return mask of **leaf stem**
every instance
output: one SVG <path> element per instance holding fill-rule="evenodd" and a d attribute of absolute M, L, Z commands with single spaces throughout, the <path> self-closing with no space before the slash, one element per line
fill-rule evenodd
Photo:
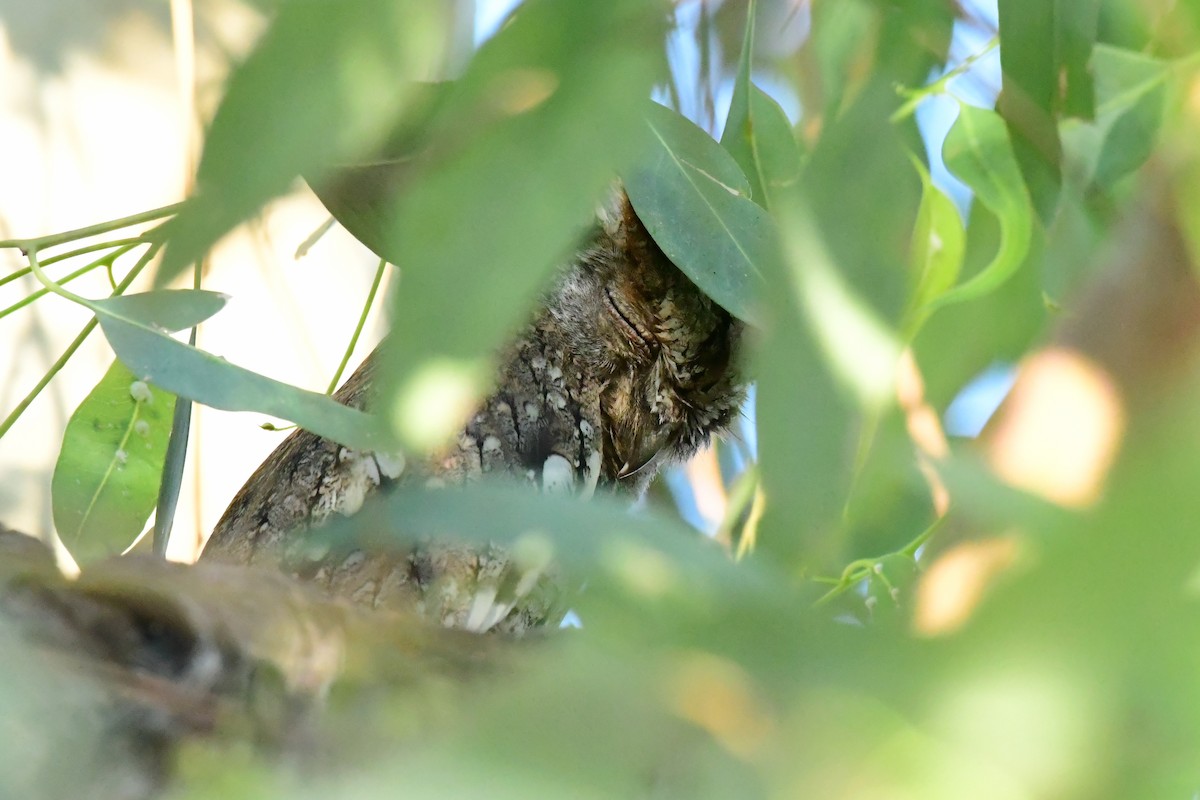
<path fill-rule="evenodd" d="M 0 438 L 2 438 L 40 393 L 66 364 L 98 324 L 97 318 L 93 318 L 86 323 L 80 332 L 43 376 L 35 386 L 0 424 Z M 120 283 L 113 295 L 121 295 L 153 258 L 161 247 L 160 243 L 155 242 L 150 244 L 147 250 Z"/>
<path fill-rule="evenodd" d="M 354 331 L 340 363 L 326 390 L 326 395 L 331 395 L 337 387 L 352 355 L 365 324 L 366 319 L 373 303 L 387 265 L 386 261 L 381 259 L 378 266 L 372 283 Z"/>
<path fill-rule="evenodd" d="M 165 455 L 157 500 L 152 542 L 153 552 L 157 557 L 166 558 L 182 483 L 190 434 L 193 406 L 192 400 L 176 395 L 171 428 Z M 201 290 L 204 259 L 196 259 L 193 269 L 193 289 Z M 190 331 L 188 345 L 196 347 L 198 326 L 193 326 Z"/>
<path fill-rule="evenodd" d="M 0 240 L 0 248 L 16 248 L 24 251 L 45 249 L 76 240 L 110 232 L 142 223 L 157 220 L 177 213 L 182 207 L 184 203 L 176 203 L 133 215 L 55 234 L 28 239 L 20 239 Z"/>
<path fill-rule="evenodd" d="M 856 560 L 847 564 L 839 578 L 820 577 L 812 579 L 818 583 L 833 584 L 832 588 L 815 601 L 814 608 L 824 605 L 861 581 L 878 574 L 889 589 L 892 587 L 882 573 L 876 573 L 876 566 L 886 559 L 893 556 L 905 556 L 915 561 L 917 552 L 934 534 L 946 518 L 944 515 L 936 519 L 912 540 L 899 550 L 876 557 Z"/>
<path fill-rule="evenodd" d="M 119 248 L 120 252 L 110 257 L 113 260 L 139 244 L 149 243 L 154 240 L 148 235 L 158 229 L 153 229 L 142 236 L 111 240 L 82 247 L 41 260 L 40 264 L 44 267 L 75 257 L 100 250 L 111 248 Z M 105 259 L 99 259 L 97 263 L 102 263 Z"/>
<path fill-rule="evenodd" d="M 58 285 L 64 285 L 87 273 L 101 266 L 111 266 L 113 261 L 136 247 L 136 243 L 123 246 L 99 259 L 95 260 L 72 272 L 57 281 Z M 0 319 L 29 305 L 49 293 L 49 289 L 43 288 L 35 291 L 21 300 L 0 311 Z M 43 267 L 50 262 L 59 259 L 48 259 L 44 262 L 40 262 Z M 31 270 L 27 268 L 21 271 L 21 275 L 29 274 Z"/>
<path fill-rule="evenodd" d="M 29 266 L 34 276 L 47 290 L 56 294 L 79 305 L 88 306 L 89 301 L 65 288 L 48 276 L 42 269 L 38 261 L 38 247 L 31 246 L 25 250 L 29 261 Z"/>
<path fill-rule="evenodd" d="M 966 73 L 980 59 L 998 47 L 1000 43 L 999 37 L 993 37 L 981 50 L 970 55 L 952 69 L 928 85 L 915 89 L 902 86 L 897 86 L 897 91 L 908 99 L 892 115 L 888 120 L 893 124 L 900 122 L 912 115 L 920 103 L 927 97 L 944 93 L 950 81 Z"/>

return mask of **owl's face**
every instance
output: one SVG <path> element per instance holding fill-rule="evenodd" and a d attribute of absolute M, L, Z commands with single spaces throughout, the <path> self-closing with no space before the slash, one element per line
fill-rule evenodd
<path fill-rule="evenodd" d="M 745 394 L 737 379 L 734 360 L 742 325 L 703 293 L 660 251 L 622 194 L 618 195 L 594 240 L 560 281 L 548 306 L 571 349 L 606 383 L 601 396 L 606 423 L 605 477 L 611 481 L 624 480 L 636 474 L 649 478 L 659 460 L 684 458 L 706 443 L 711 434 L 727 426 Z"/>

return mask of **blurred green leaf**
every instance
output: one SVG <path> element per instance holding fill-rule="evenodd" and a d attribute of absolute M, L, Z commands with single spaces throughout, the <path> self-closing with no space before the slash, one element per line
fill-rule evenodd
<path fill-rule="evenodd" d="M 175 220 L 165 226 L 169 240 L 156 281 L 162 286 L 185 266 L 203 255 L 222 235 L 257 211 L 268 200 L 286 191 L 301 173 L 315 173 L 378 143 L 415 93 L 415 80 L 433 72 L 444 48 L 446 21 L 452 5 L 402 0 L 299 0 L 282 4 L 272 24 L 248 59 L 233 73 L 209 131 L 197 173 L 197 193 Z"/>
<path fill-rule="evenodd" d="M 1055 0 L 1057 59 L 1060 77 L 1061 106 L 1063 115 L 1091 119 L 1095 110 L 1095 98 L 1091 65 L 1093 49 L 1097 37 L 1102 0 Z"/>
<path fill-rule="evenodd" d="M 846 101 L 846 96 L 856 80 L 861 80 L 864 72 L 862 62 L 868 58 L 867 47 L 871 47 L 876 36 L 878 21 L 870 3 L 860 0 L 845 0 L 844 2 L 816 4 L 813 9 L 813 33 L 806 45 L 806 50 L 810 50 L 821 85 L 822 108 L 814 110 L 830 118 L 836 117 L 840 108 Z"/>
<path fill-rule="evenodd" d="M 364 412 L 342 405 L 324 394 L 299 389 L 229 363 L 224 359 L 177 341 L 158 329 L 114 315 L 100 314 L 99 319 L 101 327 L 119 359 L 141 378 L 177 395 L 219 409 L 233 411 L 258 411 L 287 419 L 306 429 L 347 446 L 362 450 L 378 449 L 387 441 L 378 422 Z"/>
<path fill-rule="evenodd" d="M 417 83 L 405 114 L 383 144 L 361 163 L 337 166 L 316 175 L 305 175 L 310 187 L 338 222 L 382 259 L 391 263 L 402 263 L 405 258 L 403 243 L 394 241 L 389 233 L 394 217 L 397 200 L 439 151 L 451 145 L 443 136 L 433 136 L 431 130 L 436 114 L 458 88 L 453 82 Z"/>
<path fill-rule="evenodd" d="M 1115 183 L 1143 164 L 1152 152 L 1163 117 L 1168 85 L 1172 73 L 1171 64 L 1144 54 L 1105 45 L 1096 45 L 1091 67 L 1095 75 L 1096 113 L 1095 122 L 1066 124 L 1063 132 L 1072 146 L 1072 155 L 1084 183 L 1090 183 L 1103 192 L 1111 191 Z"/>
<path fill-rule="evenodd" d="M 843 559 L 837 535 L 842 507 L 851 478 L 853 413 L 850 397 L 838 380 L 801 301 L 802 287 L 798 272 L 808 266 L 797 259 L 803 255 L 795 218 L 805 213 L 793 203 L 783 210 L 781 230 L 789 234 L 790 268 L 777 266 L 767 273 L 768 284 L 777 289 L 766 294 L 767 337 L 755 353 L 753 372 L 758 378 L 756 416 L 763 490 L 767 508 L 756 533 L 755 554 L 782 569 L 800 573 L 825 570 Z"/>
<path fill-rule="evenodd" d="M 57 533 L 80 565 L 121 552 L 137 537 L 155 506 L 170 430 L 175 396 L 140 380 L 121 363 L 116 361 L 70 417 L 51 484 L 52 512 Z"/>
<path fill-rule="evenodd" d="M 1000 248 L 990 263 L 970 279 L 937 297 L 925 308 L 930 312 L 949 304 L 977 299 L 994 291 L 1016 273 L 1028 254 L 1033 230 L 1033 217 L 1028 196 L 1002 120 L 996 112 L 960 103 L 960 116 L 946 138 L 943 155 L 947 168 L 973 190 L 977 201 L 982 203 L 998 218 L 1000 226 Z"/>
<path fill-rule="evenodd" d="M 653 103 L 649 108 L 646 120 L 656 143 L 647 162 L 624 177 L 625 187 L 636 213 L 665 254 L 705 293 L 731 313 L 748 322 L 756 322 L 756 306 L 761 295 L 766 264 L 779 260 L 777 233 L 770 216 L 750 199 L 750 186 L 734 158 L 703 131 L 675 112 Z"/>
<path fill-rule="evenodd" d="M 1062 151 L 1057 125 L 1060 72 L 1056 55 L 1059 33 L 1058 0 L 998 0 L 1003 78 L 1003 87 L 997 106 L 1012 138 L 1012 148 L 1034 206 L 1044 225 L 1053 218 L 1062 181 L 1061 165 Z M 1090 3 L 1092 0 L 1069 0 L 1074 3 Z"/>
<path fill-rule="evenodd" d="M 429 148 L 397 197 L 384 240 L 404 275 L 392 312 L 392 333 L 385 363 L 383 396 L 397 396 L 396 409 L 419 409 L 445 405 L 425 393 L 432 386 L 448 387 L 464 407 L 481 387 L 479 363 L 527 316 L 532 299 L 556 266 L 574 250 L 593 221 L 595 208 L 615 176 L 644 152 L 648 139 L 640 116 L 650 87 L 666 73 L 660 44 L 666 18 L 659 7 L 632 0 L 601 3 L 535 0 L 523 4 L 501 31 L 481 48 L 460 80 L 450 88 L 422 135 Z M 419 436 L 425 446 L 456 430 L 460 421 L 453 412 L 413 423 L 403 411 L 394 420 L 404 437 Z M 440 383 L 430 377 L 432 371 L 452 378 Z"/>
<path fill-rule="evenodd" d="M 532 493 L 526 486 L 499 480 L 486 480 L 466 487 L 432 491 L 417 487 L 400 488 L 371 500 L 353 517 L 339 518 L 306 534 L 309 539 L 347 547 L 368 546 L 381 549 L 401 549 L 427 538 L 473 544 L 494 542 L 520 551 L 527 546 L 544 550 L 563 571 L 588 579 L 588 591 L 608 599 L 650 597 L 694 608 L 704 607 L 723 598 L 729 602 L 770 602 L 771 594 L 757 569 L 739 567 L 688 529 L 679 519 L 646 513 L 632 514 L 618 498 L 598 496 L 585 502 L 573 497 Z"/>
<path fill-rule="evenodd" d="M 925 149 L 913 121 L 898 126 L 888 121 L 901 102 L 893 83 L 878 76 L 861 87 L 856 99 L 834 120 L 827 121 L 806 165 L 799 184 L 842 279 L 883 318 L 897 323 L 904 311 L 909 286 L 905 261 L 921 197 L 921 182 L 911 167 L 910 154 Z M 887 187 L 872 192 L 865 187 Z"/>
<path fill-rule="evenodd" d="M 903 327 L 904 340 L 911 341 L 928 315 L 927 308 L 940 296 L 953 287 L 961 271 L 965 254 L 966 233 L 957 207 L 933 182 L 924 164 L 914 157 L 913 165 L 922 179 L 922 198 L 912 238 L 910 257 L 910 272 L 913 287 L 909 295 L 909 309 Z"/>
<path fill-rule="evenodd" d="M 935 410 L 944 411 L 965 386 L 991 366 L 1018 362 L 1044 331 L 1052 316 L 1044 301 L 1044 271 L 1029 268 L 1018 270 L 1014 276 L 991 293 L 969 303 L 952 304 L 940 309 L 923 324 L 912 343 L 917 362 L 921 366 L 927 398 Z M 974 202 L 969 211 L 963 274 L 975 274 L 993 260 L 1001 239 L 1000 222 L 982 203 Z M 1035 238 L 1031 245 L 1030 264 L 1043 264 Z"/>

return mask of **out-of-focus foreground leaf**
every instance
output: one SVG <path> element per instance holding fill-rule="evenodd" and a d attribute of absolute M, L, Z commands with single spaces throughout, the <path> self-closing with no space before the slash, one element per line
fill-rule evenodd
<path fill-rule="evenodd" d="M 210 129 L 198 170 L 196 195 L 166 230 L 170 237 L 157 281 L 165 284 L 187 264 L 199 258 L 224 234 L 257 211 L 265 202 L 286 191 L 299 174 L 321 171 L 337 160 L 345 160 L 380 141 L 416 90 L 415 81 L 432 77 L 440 57 L 450 5 L 398 0 L 318 0 L 283 3 L 254 51 L 232 75 Z"/>
<path fill-rule="evenodd" d="M 50 488 L 55 529 L 76 560 L 81 563 L 122 552 L 141 531 L 155 504 L 169 435 L 175 396 L 143 381 L 121 363 L 116 361 L 70 417 Z"/>
<path fill-rule="evenodd" d="M 802 90 L 802 102 L 817 102 L 800 123 L 807 135 L 817 134 L 793 194 L 772 198 L 788 257 L 785 269 L 767 276 L 767 335 L 756 355 L 754 374 L 758 380 L 757 419 L 766 507 L 756 535 L 761 553 L 804 575 L 841 569 L 849 544 L 845 512 L 864 434 L 860 417 L 877 415 L 885 408 L 899 340 L 892 328 L 900 323 L 907 283 L 904 254 L 908 249 L 922 194 L 908 154 L 920 148 L 914 125 L 887 122 L 900 103 L 895 84 L 916 85 L 943 59 L 953 18 L 944 4 L 918 3 L 905 15 L 871 3 L 837 3 L 814 7 L 812 34 L 804 49 L 827 92 L 823 100 Z"/>
<path fill-rule="evenodd" d="M 1097 37 L 1102 0 L 1055 0 L 1055 23 L 1057 64 L 1059 75 L 1060 108 L 1063 116 L 1091 119 L 1095 112 L 1094 76 L 1090 64 Z"/>
<path fill-rule="evenodd" d="M 1061 166 L 1062 152 L 1057 123 L 1060 73 L 1058 59 L 1058 2 L 1039 0 L 999 0 L 998 9 L 1002 39 L 1001 58 L 1003 73 L 1003 90 L 997 105 L 1011 134 L 1017 162 L 1037 211 L 1045 224 L 1053 217 L 1062 180 Z M 1076 4 L 1091 4 L 1090 0 L 1075 0 Z"/>
<path fill-rule="evenodd" d="M 595 3 L 526 2 L 500 32 L 480 49 L 460 80 L 451 87 L 422 134 L 428 145 L 411 177 L 400 186 L 383 238 L 404 276 L 393 307 L 390 347 L 385 362 L 383 396 L 396 396 L 393 421 L 404 439 L 428 448 L 460 425 L 480 385 L 488 353 L 527 315 L 531 300 L 555 267 L 579 243 L 612 179 L 643 153 L 648 139 L 641 117 L 649 87 L 666 73 L 659 44 L 667 21 L 661 7 L 632 0 Z"/>
<path fill-rule="evenodd" d="M 1002 120 L 995 112 L 961 103 L 959 118 L 947 136 L 943 154 L 947 167 L 974 191 L 977 199 L 998 217 L 1000 228 L 1000 249 L 990 263 L 964 283 L 936 297 L 927 308 L 931 311 L 948 304 L 976 299 L 993 291 L 1011 277 L 1024 261 L 1028 253 L 1033 232 L 1033 217 L 1028 196 Z"/>
<path fill-rule="evenodd" d="M 1153 150 L 1163 117 L 1164 105 L 1172 75 L 1171 63 L 1144 54 L 1105 45 L 1096 45 L 1091 65 L 1094 75 L 1096 99 L 1096 114 L 1094 122 L 1076 121 L 1065 123 L 1064 136 L 1073 146 L 1072 156 L 1077 160 L 1083 183 L 1105 193 L 1111 192 L 1118 181 L 1143 164 Z"/>
<path fill-rule="evenodd" d="M 909 294 L 909 309 L 904 324 L 904 339 L 912 340 L 924 320 L 927 308 L 939 297 L 954 286 L 962 267 L 965 250 L 966 233 L 957 208 L 945 193 L 933 183 L 926 167 L 914 158 L 914 166 L 922 180 L 922 197 L 913 234 L 910 255 L 912 288 Z"/>

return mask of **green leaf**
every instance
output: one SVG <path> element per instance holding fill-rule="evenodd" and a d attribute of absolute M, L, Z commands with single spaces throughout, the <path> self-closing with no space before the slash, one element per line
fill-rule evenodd
<path fill-rule="evenodd" d="M 749 0 L 747 7 L 744 38 L 728 114 L 720 142 L 740 166 L 750 185 L 751 197 L 762 206 L 766 207 L 766 195 L 763 186 L 763 180 L 754 147 L 754 123 L 752 115 L 751 98 L 753 86 L 751 79 L 753 60 L 756 2 Z"/>
<path fill-rule="evenodd" d="M 780 208 L 781 230 L 785 232 L 789 257 L 786 263 L 771 265 L 767 275 L 772 290 L 765 295 L 766 336 L 755 352 L 756 416 L 763 490 L 767 508 L 756 533 L 755 553 L 795 575 L 825 570 L 844 557 L 838 532 L 850 474 L 855 410 L 852 395 L 857 342 L 836 320 L 850 318 L 850 327 L 860 331 L 861 307 L 855 308 L 852 294 L 838 276 L 814 220 L 814 213 L 797 199 Z M 810 315 L 822 303 L 828 304 L 823 314 Z"/>
<path fill-rule="evenodd" d="M 1063 114 L 1090 119 L 1095 111 L 1095 96 L 1092 71 L 1090 65 L 1097 34 L 1102 0 L 1055 0 L 1058 71 L 1060 75 L 1061 106 Z"/>
<path fill-rule="evenodd" d="M 735 118 L 731 115 L 721 140 L 722 144 L 736 160 L 751 183 L 752 197 L 761 207 L 770 208 L 780 201 L 780 195 L 798 184 L 802 166 L 803 152 L 785 113 L 776 101 L 756 86 L 750 84 L 747 112 L 744 118 Z"/>
<path fill-rule="evenodd" d="M 90 302 L 89 306 L 99 314 L 172 332 L 192 327 L 216 314 L 228 300 L 228 296 L 221 293 L 203 290 L 158 290 L 150 292 L 115 296 Z"/>
<path fill-rule="evenodd" d="M 1062 152 L 1057 123 L 1057 105 L 1060 76 L 1056 54 L 1057 36 L 1055 0 L 998 0 L 1001 41 L 1002 91 L 997 106 L 1012 136 L 1012 148 L 1038 214 L 1046 225 L 1053 218 L 1062 181 L 1061 164 Z"/>
<path fill-rule="evenodd" d="M 863 0 L 845 0 L 841 2 L 816 4 L 813 9 L 813 33 L 805 47 L 811 53 L 821 84 L 823 107 L 815 110 L 830 118 L 836 117 L 839 109 L 848 103 L 847 96 L 862 78 L 864 70 L 857 68 L 870 58 L 876 40 L 879 21 L 872 4 Z"/>
<path fill-rule="evenodd" d="M 647 163 L 625 176 L 625 187 L 636 213 L 664 253 L 703 291 L 732 314 L 748 322 L 756 322 L 756 308 L 762 289 L 765 264 L 780 259 L 776 229 L 769 215 L 749 198 L 750 187 L 736 161 L 703 131 L 678 114 L 654 103 L 648 110 L 646 120 L 656 142 Z"/>
<path fill-rule="evenodd" d="M 954 285 L 958 278 L 964 260 L 966 235 L 963 223 L 956 206 L 933 182 L 924 164 L 918 158 L 912 158 L 913 164 L 922 180 L 922 197 L 912 237 L 909 261 L 913 287 L 910 293 L 909 308 L 903 327 L 905 341 L 911 341 L 927 317 L 927 308 Z"/>
<path fill-rule="evenodd" d="M 1096 117 L 1094 122 L 1064 126 L 1064 135 L 1072 145 L 1071 153 L 1083 178 L 1105 191 L 1110 190 L 1115 183 L 1143 164 L 1151 153 L 1162 121 L 1168 86 L 1172 73 L 1171 63 L 1136 52 L 1105 45 L 1096 45 L 1091 66 L 1095 77 Z"/>
<path fill-rule="evenodd" d="M 382 146 L 361 163 L 336 166 L 322 175 L 305 176 L 311 188 L 334 218 L 356 238 L 382 259 L 394 264 L 401 263 L 406 259 L 404 245 L 389 234 L 394 223 L 397 201 L 412 184 L 453 142 L 442 136 L 433 136 L 432 129 L 448 98 L 460 90 L 458 84 L 451 82 L 415 84 L 413 97 L 399 125 L 391 131 Z"/>
<path fill-rule="evenodd" d="M 961 103 L 959 118 L 948 134 L 944 145 L 943 156 L 947 168 L 972 189 L 976 198 L 998 218 L 1000 226 L 1000 245 L 995 257 L 978 273 L 964 283 L 942 294 L 925 306 L 927 313 L 952 303 L 977 299 L 993 291 L 1009 279 L 1020 267 L 1029 251 L 1033 227 L 1032 208 L 1003 122 L 995 112 Z"/>
<path fill-rule="evenodd" d="M 70 417 L 51 484 L 52 512 L 57 533 L 79 564 L 122 552 L 140 532 L 155 505 L 170 429 L 175 396 L 142 381 L 116 361 Z"/>
<path fill-rule="evenodd" d="M 370 450 L 384 446 L 386 438 L 375 418 L 361 411 L 344 406 L 323 394 L 300 389 L 234 365 L 221 358 L 180 342 L 149 326 L 114 315 L 101 314 L 98 322 L 117 355 L 135 375 L 179 396 L 219 409 L 231 411 L 257 411 L 287 419 L 314 433 L 355 449 Z"/>
<path fill-rule="evenodd" d="M 463 77 L 448 89 L 422 136 L 428 144 L 410 178 L 405 178 L 394 204 L 380 209 L 386 221 L 384 251 L 403 269 L 403 290 L 395 294 L 391 343 L 385 363 L 383 395 L 396 394 L 396 422 L 404 437 L 419 436 L 424 446 L 454 432 L 462 422 L 454 413 L 410 416 L 408 410 L 449 408 L 426 392 L 431 386 L 449 387 L 467 408 L 486 371 L 481 364 L 528 315 L 531 301 L 561 263 L 575 251 L 594 219 L 596 203 L 609 191 L 613 178 L 644 153 L 648 137 L 640 116 L 650 87 L 667 73 L 660 46 L 666 23 L 659 7 L 636 0 L 589 3 L 537 0 L 523 4 L 506 26 L 478 52 Z M 452 386 L 431 376 L 455 376 Z"/>
<path fill-rule="evenodd" d="M 828 120 L 805 165 L 801 186 L 821 235 L 840 271 L 853 290 L 888 320 L 897 323 L 904 311 L 908 285 L 905 263 L 913 224 L 921 198 L 920 182 L 912 167 L 909 154 L 922 147 L 914 122 L 898 125 L 889 121 L 900 101 L 892 83 L 876 79 L 862 85 L 856 99 L 834 120 Z M 863 187 L 879 187 L 874 192 Z"/>
<path fill-rule="evenodd" d="M 197 175 L 197 194 L 166 228 L 170 237 L 156 281 L 161 285 L 203 254 L 227 231 L 256 212 L 266 201 L 287 191 L 297 176 L 321 171 L 333 162 L 348 160 L 381 140 L 416 91 L 415 79 L 429 75 L 441 55 L 450 5 L 406 0 L 300 0 L 285 3 L 249 58 L 233 73 L 207 136 Z"/>
<path fill-rule="evenodd" d="M 137 375 L 175 394 L 217 409 L 233 411 L 256 411 L 287 419 L 306 429 L 347 446 L 365 450 L 380 448 L 387 439 L 378 421 L 363 412 L 343 405 L 322 394 L 300 389 L 237 366 L 211 354 L 175 340 L 165 332 L 189 327 L 207 318 L 224 304 L 226 297 L 218 293 L 199 290 L 162 290 L 154 292 L 85 302 L 97 313 L 100 325 L 118 357 Z"/>

